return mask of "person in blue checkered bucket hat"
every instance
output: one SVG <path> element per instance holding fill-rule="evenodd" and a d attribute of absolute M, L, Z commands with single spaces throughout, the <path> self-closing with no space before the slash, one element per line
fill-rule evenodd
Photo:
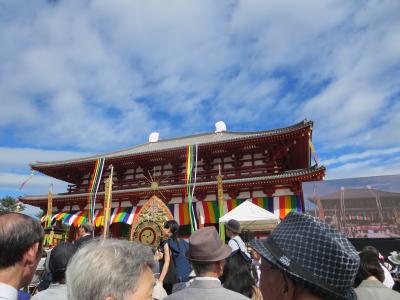
<path fill-rule="evenodd" d="M 325 299 L 334 300 L 343 300 L 358 299 L 353 289 L 353 284 L 360 264 L 358 253 L 345 236 L 332 226 L 314 217 L 296 212 L 291 212 L 286 217 L 272 232 L 270 237 L 266 239 L 253 240 L 249 243 L 262 257 L 260 288 L 263 294 L 264 299 L 275 300 Z"/>

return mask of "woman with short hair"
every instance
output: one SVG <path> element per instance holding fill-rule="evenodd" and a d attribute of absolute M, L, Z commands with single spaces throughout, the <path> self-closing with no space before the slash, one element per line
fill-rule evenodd
<path fill-rule="evenodd" d="M 367 249 L 362 251 L 359 255 L 360 257 L 360 264 L 356 278 L 355 283 L 356 288 L 355 291 L 359 300 L 391 300 L 400 299 L 400 294 L 390 289 L 383 285 L 384 278 L 384 272 L 382 268 L 379 263 L 379 258 L 377 254 L 373 251 Z"/>
<path fill-rule="evenodd" d="M 220 279 L 224 288 L 234 291 L 254 300 L 262 300 L 263 298 L 262 294 L 256 284 L 256 278 L 254 278 L 255 270 L 253 269 L 254 267 L 251 262 L 248 258 L 246 254 L 239 249 L 235 251 L 225 260 L 225 264 L 223 274 Z"/>

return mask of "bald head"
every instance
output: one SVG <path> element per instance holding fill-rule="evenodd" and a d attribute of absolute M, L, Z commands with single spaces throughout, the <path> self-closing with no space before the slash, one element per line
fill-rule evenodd
<path fill-rule="evenodd" d="M 21 260 L 25 252 L 36 243 L 42 244 L 44 235 L 44 231 L 39 222 L 26 215 L 18 213 L 2 213 L 0 216 L 0 269 L 3 269 L 12 266 Z"/>

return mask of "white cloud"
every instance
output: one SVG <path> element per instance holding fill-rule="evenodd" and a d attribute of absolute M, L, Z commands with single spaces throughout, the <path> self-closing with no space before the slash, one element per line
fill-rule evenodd
<path fill-rule="evenodd" d="M 0 191 L 4 191 L 4 193 L 16 195 L 27 194 L 38 194 L 45 195 L 49 190 L 50 184 L 53 184 L 53 192 L 56 193 L 66 192 L 67 187 L 67 183 L 47 176 L 43 176 L 39 174 L 34 175 L 22 188 L 20 191 L 21 184 L 29 178 L 29 174 L 25 175 L 12 173 L 4 173 L 0 172 Z"/>
<path fill-rule="evenodd" d="M 326 166 L 327 166 L 346 163 L 348 162 L 352 162 L 362 160 L 366 160 L 375 157 L 381 158 L 386 156 L 395 154 L 400 153 L 400 147 L 393 147 L 395 148 L 381 149 L 377 149 L 364 151 L 362 152 L 350 153 L 336 157 L 320 161 L 322 162 L 320 163 Z"/>
<path fill-rule="evenodd" d="M 398 149 L 400 137 L 400 40 L 399 0 L 353 2 L 345 1 L 302 1 L 286 0 L 278 2 L 264 1 L 183 1 L 83 1 L 74 1 L 34 2 L 11 1 L 3 3 L 0 13 L 0 105 L 0 142 L 5 159 L 0 154 L 0 172 L 9 173 L 33 160 L 56 160 L 64 154 L 26 150 L 26 156 L 20 155 L 21 148 L 16 148 L 15 157 L 8 153 L 12 147 L 69 149 L 98 153 L 145 142 L 150 131 L 159 131 L 162 138 L 213 130 L 214 121 L 223 119 L 231 130 L 258 130 L 284 126 L 305 118 L 315 120 L 314 142 L 329 164 L 335 164 L 334 174 L 349 174 L 352 165 L 346 164 L 354 158 L 351 148 L 356 146 L 364 156 L 356 162 L 370 171 L 380 171 L 374 165 L 375 149 Z M 344 156 L 338 157 L 333 153 L 339 147 Z"/>
<path fill-rule="evenodd" d="M 29 164 L 38 161 L 55 161 L 72 159 L 91 155 L 91 153 L 82 152 L 66 151 L 48 150 L 33 148 L 22 148 L 0 147 L 0 194 L 17 196 L 23 194 L 46 194 L 49 188 L 50 184 L 54 184 L 54 192 L 65 192 L 67 188 L 67 183 L 39 173 L 34 171 L 34 176 L 28 181 L 21 191 L 19 189 L 22 183 L 26 181 L 29 177 L 31 172 L 29 168 Z"/>
<path fill-rule="evenodd" d="M 91 153 L 83 152 L 65 151 L 49 150 L 30 148 L 22 148 L 4 147 L 0 147 L 0 170 L 9 169 L 13 169 L 28 168 L 30 163 L 37 161 L 52 161 L 65 160 L 88 156 L 92 155 Z"/>
<path fill-rule="evenodd" d="M 327 174 L 326 179 L 338 179 L 343 178 L 364 177 L 382 175 L 391 175 L 400 174 L 400 160 L 392 161 L 383 165 L 379 159 L 371 159 L 369 160 L 362 161 L 351 163 L 346 163 L 337 167 L 331 168 L 327 170 Z"/>
<path fill-rule="evenodd" d="M 369 1 L 358 11 L 354 13 L 345 26 L 348 30 L 339 35 L 340 39 L 333 39 L 339 44 L 331 46 L 330 54 L 320 69 L 332 78 L 328 87 L 312 98 L 308 100 L 302 112 L 312 117 L 317 122 L 317 140 L 325 143 L 325 148 L 333 148 L 355 145 L 367 145 L 361 141 L 369 136 L 372 128 L 376 127 L 380 129 L 374 130 L 377 139 L 386 139 L 384 143 L 397 144 L 387 139 L 388 135 L 380 128 L 386 128 L 388 123 L 391 123 L 390 137 L 398 136 L 394 128 L 392 119 L 388 120 L 385 115 L 391 114 L 394 119 L 400 119 L 400 110 L 395 108 L 396 99 L 399 92 L 400 81 L 397 69 L 400 63 L 400 40 L 397 33 L 400 29 L 400 19 L 392 11 L 400 9 L 399 3 L 395 1 L 387 1 L 379 2 Z M 387 10 L 387 15 L 381 12 Z M 373 146 L 383 146 L 377 143 Z"/>

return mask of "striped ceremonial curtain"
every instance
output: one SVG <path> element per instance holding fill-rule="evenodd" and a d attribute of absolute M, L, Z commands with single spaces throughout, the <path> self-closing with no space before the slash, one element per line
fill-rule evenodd
<path fill-rule="evenodd" d="M 261 197 L 249 199 L 231 199 L 224 202 L 225 212 L 229 212 L 245 201 L 250 200 L 255 204 L 273 213 L 282 220 L 290 211 L 295 211 L 302 212 L 301 198 L 295 195 L 290 196 L 268 197 Z M 219 217 L 218 201 L 198 201 L 194 203 L 193 207 L 196 218 L 200 215 L 204 216 L 205 224 L 214 224 L 218 223 Z M 121 222 L 128 224 L 132 224 L 135 214 L 139 212 L 141 206 L 134 207 L 120 208 L 112 208 L 110 216 L 110 224 Z M 79 211 L 74 213 L 62 212 L 52 215 L 52 221 L 61 221 L 66 224 L 78 227 L 83 223 L 87 221 L 87 211 Z M 189 208 L 187 203 L 181 203 L 177 204 L 171 204 L 167 205 L 175 220 L 181 225 L 190 225 Z M 95 210 L 93 223 L 97 227 L 104 226 L 104 209 Z M 363 219 L 368 217 L 362 214 Z"/>
<path fill-rule="evenodd" d="M 372 219 L 374 215 L 372 213 L 362 212 L 350 213 L 352 214 L 348 215 L 347 219 L 352 220 L 364 220 L 364 221 Z"/>
<path fill-rule="evenodd" d="M 52 222 L 58 221 L 62 221 L 62 223 L 72 226 L 78 227 L 83 223 L 87 222 L 87 211 L 79 211 L 77 212 L 63 212 L 57 213 L 52 216 Z M 136 207 L 120 208 L 112 208 L 111 211 L 110 224 L 122 222 L 131 225 L 134 217 L 136 213 L 140 210 L 141 206 Z M 104 226 L 104 209 L 100 209 L 95 211 L 93 224 L 97 227 Z"/>
<path fill-rule="evenodd" d="M 225 213 L 230 211 L 242 203 L 243 201 L 250 200 L 255 204 L 273 213 L 282 220 L 290 211 L 295 211 L 302 212 L 301 198 L 295 195 L 289 195 L 291 196 L 267 197 L 261 197 L 249 199 L 231 199 L 224 202 Z M 217 224 L 219 219 L 218 201 L 197 201 L 194 206 L 195 215 L 198 219 L 199 214 L 200 215 L 204 216 L 205 224 Z M 190 225 L 189 220 L 188 203 L 180 203 L 178 204 L 170 204 L 168 206 L 176 221 L 181 225 Z"/>

